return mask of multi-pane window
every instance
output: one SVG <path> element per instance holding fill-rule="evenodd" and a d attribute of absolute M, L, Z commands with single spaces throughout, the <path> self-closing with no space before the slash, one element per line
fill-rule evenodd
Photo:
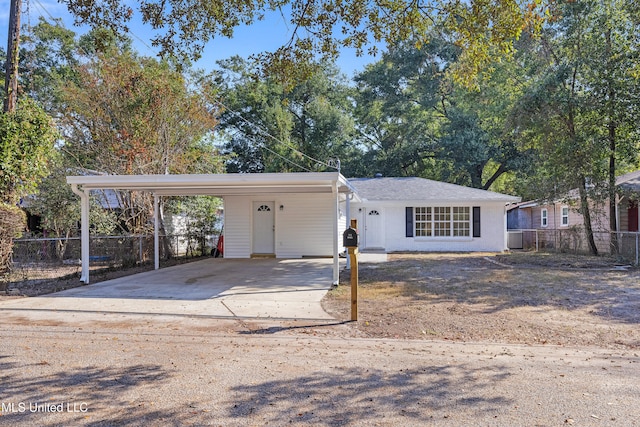
<path fill-rule="evenodd" d="M 567 206 L 563 206 L 561 209 L 561 225 L 564 226 L 568 226 L 569 224 L 569 209 Z"/>
<path fill-rule="evenodd" d="M 470 236 L 471 224 L 470 207 L 414 207 L 415 217 L 415 237 L 452 237 Z"/>
<path fill-rule="evenodd" d="M 426 236 L 432 236 L 432 211 L 431 207 L 415 207 L 415 236 L 423 237 Z"/>
<path fill-rule="evenodd" d="M 453 207 L 453 216 L 452 220 L 453 228 L 453 236 L 470 236 L 470 207 Z"/>
<path fill-rule="evenodd" d="M 541 226 L 543 227 L 547 227 L 548 223 L 548 210 L 546 209 L 542 209 L 541 212 Z"/>
<path fill-rule="evenodd" d="M 451 207 L 434 207 L 434 236 L 451 236 Z"/>

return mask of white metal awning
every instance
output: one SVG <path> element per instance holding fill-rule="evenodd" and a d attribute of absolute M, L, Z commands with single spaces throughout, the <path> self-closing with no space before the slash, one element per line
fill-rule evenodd
<path fill-rule="evenodd" d="M 67 183 L 71 185 L 74 192 L 80 196 L 82 207 L 81 239 L 82 245 L 82 272 L 81 281 L 89 284 L 89 191 L 94 190 L 102 190 L 106 189 L 119 190 L 146 191 L 154 194 L 155 225 L 154 229 L 155 251 L 155 269 L 159 268 L 158 231 L 158 196 L 182 196 L 205 195 L 215 196 L 296 193 L 327 193 L 334 194 L 334 255 L 334 283 L 337 283 L 339 274 L 338 239 L 338 222 L 340 197 L 347 200 L 357 196 L 354 189 L 345 177 L 338 172 L 319 172 L 317 173 L 271 173 L 249 174 L 195 174 L 173 175 L 103 175 L 67 176 Z"/>
<path fill-rule="evenodd" d="M 344 177 L 337 172 L 321 172 L 317 173 L 272 173 L 250 174 L 197 174 L 175 175 L 111 175 L 67 176 L 68 184 L 78 185 L 87 190 L 98 189 L 130 190 L 149 191 L 161 196 L 168 195 L 176 196 L 181 195 L 213 195 L 218 196 L 248 194 L 275 193 L 331 193 L 336 186 L 339 193 L 353 193 L 354 189 Z"/>

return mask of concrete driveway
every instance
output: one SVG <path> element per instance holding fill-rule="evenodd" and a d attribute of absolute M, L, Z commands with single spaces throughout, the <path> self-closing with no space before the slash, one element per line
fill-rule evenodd
<path fill-rule="evenodd" d="M 97 316 L 103 320 L 108 313 L 127 315 L 152 314 L 230 318 L 255 318 L 328 320 L 333 319 L 322 308 L 320 302 L 332 283 L 332 259 L 218 259 L 212 258 L 204 260 L 115 279 L 38 297 L 9 300 L 0 303 L 0 312 L 10 311 L 24 317 L 46 319 L 65 318 L 89 318 Z"/>

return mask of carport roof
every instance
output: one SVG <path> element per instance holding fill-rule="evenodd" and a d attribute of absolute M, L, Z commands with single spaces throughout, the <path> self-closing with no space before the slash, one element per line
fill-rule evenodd
<path fill-rule="evenodd" d="M 84 190 L 104 189 L 150 191 L 158 195 L 212 195 L 217 196 L 247 194 L 278 193 L 331 193 L 336 185 L 339 193 L 354 193 L 355 189 L 350 184 L 339 172 L 325 172 L 309 173 L 267 173 L 245 174 L 196 174 L 168 175 L 111 175 L 67 176 L 67 183 L 79 186 Z"/>

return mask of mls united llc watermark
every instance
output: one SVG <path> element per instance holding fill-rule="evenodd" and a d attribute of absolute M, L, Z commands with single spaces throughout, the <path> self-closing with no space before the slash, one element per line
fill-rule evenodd
<path fill-rule="evenodd" d="M 89 408 L 87 403 L 83 402 L 65 402 L 51 403 L 29 402 L 0 402 L 0 413 L 60 413 L 64 412 L 69 413 L 83 413 L 88 412 Z"/>

